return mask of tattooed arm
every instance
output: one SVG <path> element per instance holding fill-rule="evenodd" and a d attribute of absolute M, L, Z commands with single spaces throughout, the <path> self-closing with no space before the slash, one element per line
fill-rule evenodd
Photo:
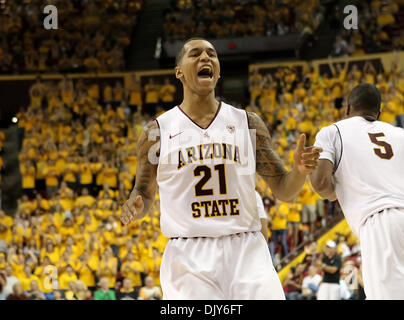
<path fill-rule="evenodd" d="M 131 193 L 129 198 L 125 203 L 122 208 L 121 220 L 124 224 L 128 224 L 131 220 L 143 218 L 149 211 L 153 203 L 157 187 L 156 177 L 157 171 L 159 148 L 159 143 L 160 139 L 158 134 L 159 130 L 158 125 L 156 121 L 152 121 L 145 126 L 137 142 L 136 152 L 138 159 L 136 174 L 136 180 L 135 185 Z"/>
<path fill-rule="evenodd" d="M 280 157 L 273 149 L 271 138 L 268 130 L 262 119 L 256 113 L 247 112 L 250 129 L 256 129 L 256 139 L 255 143 L 256 151 L 256 172 L 266 181 L 275 197 L 280 200 L 290 202 L 296 198 L 302 187 L 306 179 L 306 175 L 312 172 L 316 168 L 319 155 L 321 149 L 313 147 L 304 148 L 305 135 L 301 135 L 294 155 L 295 161 L 293 169 L 289 172 L 286 170 Z"/>

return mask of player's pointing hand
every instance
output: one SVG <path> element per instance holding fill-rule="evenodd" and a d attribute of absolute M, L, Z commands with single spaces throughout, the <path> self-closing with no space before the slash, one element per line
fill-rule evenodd
<path fill-rule="evenodd" d="M 142 212 L 144 208 L 144 204 L 142 196 L 138 195 L 135 199 L 131 198 L 128 199 L 122 207 L 121 218 L 122 223 L 125 225 L 129 224 L 131 221 L 136 219 L 138 215 Z"/>
<path fill-rule="evenodd" d="M 297 143 L 297 147 L 296 147 L 294 155 L 295 165 L 297 169 L 300 174 L 309 174 L 315 170 L 318 164 L 318 161 L 320 154 L 323 150 L 320 148 L 312 146 L 308 147 L 305 147 L 306 139 L 306 134 L 301 134 Z"/>

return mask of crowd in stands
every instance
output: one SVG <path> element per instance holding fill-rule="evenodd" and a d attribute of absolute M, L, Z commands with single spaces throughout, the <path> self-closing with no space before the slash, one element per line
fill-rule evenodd
<path fill-rule="evenodd" d="M 124 50 L 129 46 L 132 31 L 137 21 L 137 16 L 143 5 L 143 0 L 99 0 L 89 1 L 77 0 L 71 1 L 65 0 L 55 1 L 58 12 L 58 30 L 46 30 L 43 26 L 43 9 L 50 2 L 43 0 L 32 0 L 30 1 L 8 1 L 5 10 L 0 16 L 0 73 L 8 74 L 45 72 L 99 72 L 120 71 L 124 70 Z"/>
<path fill-rule="evenodd" d="M 121 206 L 128 197 L 134 185 L 137 165 L 136 143 L 143 126 L 151 117 L 147 114 L 141 115 L 140 109 L 132 100 L 136 84 L 125 91 L 121 83 L 116 85 L 117 90 L 111 90 L 110 84 L 103 87 L 96 83 L 85 84 L 81 79 L 75 82 L 65 76 L 60 82 L 43 82 L 39 77 L 30 89 L 31 103 L 28 109 L 18 114 L 19 126 L 25 130 L 22 148 L 19 154 L 21 176 L 24 195 L 19 199 L 17 212 L 11 217 L 0 211 L 0 269 L 4 277 L 17 277 L 18 285 L 6 292 L 19 296 L 44 297 L 48 299 L 112 299 L 117 298 L 156 299 L 161 298 L 159 275 L 162 254 L 167 240 L 161 233 L 159 223 L 160 208 L 158 194 L 150 215 L 125 227 L 120 221 Z M 163 90 L 164 85 L 156 85 L 144 91 L 157 90 L 157 101 L 164 103 L 167 99 L 167 90 Z M 48 265 L 55 266 L 50 271 Z"/>
<path fill-rule="evenodd" d="M 361 256 L 359 240 L 350 232 L 337 234 L 334 239 L 327 241 L 323 248 L 317 248 L 317 242 L 313 240 L 307 243 L 304 247 L 305 256 L 301 262 L 291 268 L 282 284 L 285 292 L 287 300 L 365 300 L 365 295 L 363 287 Z M 324 270 L 325 265 L 331 266 L 327 263 L 327 256 L 332 258 L 335 262 L 333 266 L 335 267 L 335 271 L 331 273 Z M 338 289 L 332 293 L 334 296 L 330 297 L 329 292 L 325 289 L 327 284 L 333 284 Z M 323 288 L 323 284 L 326 284 Z"/>
<path fill-rule="evenodd" d="M 335 41 L 332 53 L 333 56 L 340 56 L 349 55 L 356 56 L 363 55 L 367 53 L 371 53 L 395 50 L 400 50 L 404 48 L 404 33 L 403 29 L 404 21 L 404 2 L 401 0 L 368 0 L 366 1 L 361 1 L 357 3 L 358 14 L 357 25 L 358 29 L 346 29 L 341 27 Z"/>
<path fill-rule="evenodd" d="M 195 36 L 210 38 L 229 38 L 234 37 L 257 36 L 285 35 L 290 33 L 311 34 L 315 31 L 324 17 L 324 9 L 320 1 L 316 0 L 301 1 L 293 0 L 278 2 L 270 0 L 174 0 L 166 11 L 164 24 L 165 36 L 166 40 L 183 40 Z"/>

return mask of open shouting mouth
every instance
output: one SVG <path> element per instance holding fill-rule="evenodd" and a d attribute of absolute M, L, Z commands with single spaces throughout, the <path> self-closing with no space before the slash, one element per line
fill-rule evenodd
<path fill-rule="evenodd" d="M 213 78 L 213 73 L 212 68 L 208 66 L 203 66 L 198 73 L 198 77 L 201 78 L 205 79 L 209 79 Z"/>

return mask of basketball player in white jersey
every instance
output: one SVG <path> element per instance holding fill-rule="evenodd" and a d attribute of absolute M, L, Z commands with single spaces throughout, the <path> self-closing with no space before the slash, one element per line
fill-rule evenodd
<path fill-rule="evenodd" d="M 404 299 L 404 130 L 377 120 L 380 114 L 381 100 L 380 92 L 375 86 L 368 84 L 361 84 L 353 89 L 349 97 L 346 114 L 349 118 L 323 128 L 317 133 L 315 145 L 323 148 L 317 169 L 311 174 L 311 181 L 314 188 L 322 197 L 331 200 L 338 199 L 346 219 L 352 230 L 360 238 L 364 286 L 367 299 Z"/>
<path fill-rule="evenodd" d="M 280 158 L 273 150 L 269 133 L 263 121 L 255 113 L 249 113 L 216 100 L 214 90 L 220 74 L 220 65 L 215 48 L 207 40 L 193 39 L 186 42 L 177 57 L 175 75 L 183 84 L 183 102 L 160 116 L 144 128 L 137 145 L 138 163 L 135 188 L 122 208 L 121 220 L 125 225 L 134 219 L 140 219 L 148 212 L 154 199 L 157 185 L 159 189 L 161 212 L 161 231 L 169 239 L 165 249 L 160 272 L 160 277 L 164 299 L 285 299 L 281 283 L 273 266 L 266 242 L 262 234 L 255 192 L 255 170 L 265 179 L 278 199 L 288 202 L 295 198 L 303 186 L 306 176 L 315 169 L 321 149 L 313 147 L 304 147 L 306 137 L 301 135 L 295 154 L 295 167 L 289 173 L 284 167 Z M 249 129 L 256 129 L 256 155 L 253 151 L 253 140 Z M 158 151 L 158 161 L 154 163 L 149 159 Z M 157 140 L 149 137 L 158 130 Z"/>

